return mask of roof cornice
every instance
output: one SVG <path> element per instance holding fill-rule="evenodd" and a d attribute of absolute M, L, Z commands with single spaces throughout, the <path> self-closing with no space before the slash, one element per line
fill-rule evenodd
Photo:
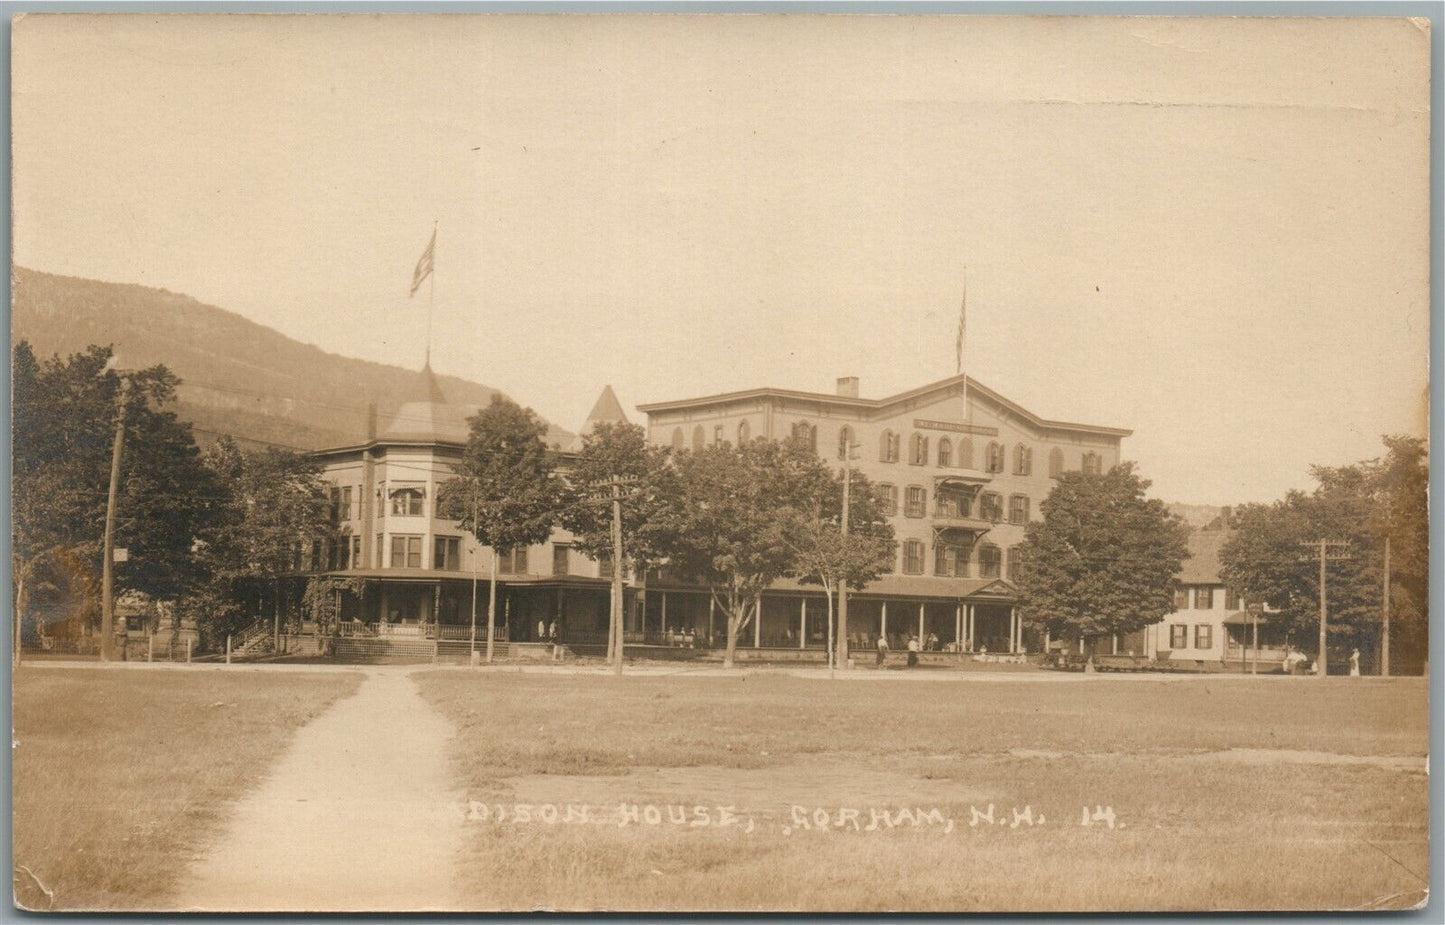
<path fill-rule="evenodd" d="M 893 407 L 926 398 L 941 392 L 950 392 L 966 383 L 970 391 L 981 396 L 1036 428 L 1042 430 L 1066 431 L 1118 437 L 1128 437 L 1134 432 L 1129 429 L 1051 420 L 1038 416 L 965 374 L 960 374 L 881 399 L 871 399 L 766 387 L 680 400 L 639 405 L 637 410 L 650 415 L 655 412 L 692 410 L 706 407 L 769 399 L 800 401 L 865 412 L 873 417 L 880 416 Z"/>

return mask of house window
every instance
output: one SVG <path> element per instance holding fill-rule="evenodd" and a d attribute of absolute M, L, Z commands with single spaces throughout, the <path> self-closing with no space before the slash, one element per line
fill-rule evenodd
<path fill-rule="evenodd" d="M 1064 451 L 1055 446 L 1049 453 L 1049 478 L 1055 479 L 1064 474 Z"/>
<path fill-rule="evenodd" d="M 880 443 L 880 461 L 894 463 L 898 461 L 900 441 L 899 436 L 890 430 L 885 430 L 881 436 Z"/>
<path fill-rule="evenodd" d="M 1101 474 L 1101 457 L 1098 453 L 1090 451 L 1083 454 L 1081 466 L 1082 471 L 1087 474 Z"/>
<path fill-rule="evenodd" d="M 554 546 L 553 553 L 553 574 L 557 576 L 565 576 L 570 574 L 570 561 L 569 556 L 570 546 L 559 544 Z"/>
<path fill-rule="evenodd" d="M 739 446 L 746 444 L 750 439 L 750 423 L 746 420 L 738 422 L 737 429 L 737 439 Z"/>
<path fill-rule="evenodd" d="M 1171 649 L 1184 649 L 1188 647 L 1188 626 L 1185 624 L 1172 624 L 1170 628 L 1170 645 Z"/>
<path fill-rule="evenodd" d="M 391 537 L 391 554 L 390 567 L 395 568 L 421 568 L 421 558 L 422 536 L 395 535 Z"/>
<path fill-rule="evenodd" d="M 924 570 L 924 545 L 921 541 L 914 539 L 908 539 L 903 545 L 904 560 L 903 567 L 903 573 L 917 575 L 922 574 Z"/>
<path fill-rule="evenodd" d="M 612 578 L 613 567 L 611 554 L 605 552 L 598 555 L 598 577 L 608 579 Z"/>
<path fill-rule="evenodd" d="M 1212 648 L 1212 630 L 1213 628 L 1211 624 L 1197 624 L 1195 628 L 1195 648 L 1200 649 L 1208 649 Z"/>
<path fill-rule="evenodd" d="M 973 449 L 971 439 L 966 437 L 961 439 L 958 444 L 958 458 L 957 465 L 962 468 L 973 469 Z"/>
<path fill-rule="evenodd" d="M 1185 587 L 1176 587 L 1174 595 L 1174 611 L 1183 611 L 1189 609 L 1189 589 Z"/>
<path fill-rule="evenodd" d="M 986 449 L 985 470 L 990 473 L 1001 473 L 1004 469 L 1004 448 L 1002 444 L 995 442 L 990 442 Z"/>
<path fill-rule="evenodd" d="M 886 516 L 896 516 L 898 512 L 898 488 L 893 484 L 881 483 L 876 486 L 878 500 L 883 512 Z"/>
<path fill-rule="evenodd" d="M 850 458 L 850 450 L 855 441 L 853 432 L 851 427 L 845 426 L 839 430 L 838 445 L 838 459 L 842 460 L 846 460 Z"/>
<path fill-rule="evenodd" d="M 1009 523 L 1019 525 L 1028 524 L 1030 503 L 1028 497 L 1023 495 L 1012 495 L 1009 501 Z"/>
<path fill-rule="evenodd" d="M 980 502 L 979 513 L 980 519 L 996 523 L 1002 519 L 1003 511 L 1002 496 L 994 492 L 983 492 L 980 496 Z"/>
<path fill-rule="evenodd" d="M 1224 592 L 1224 605 L 1225 609 L 1232 612 L 1241 609 L 1241 600 L 1239 594 L 1232 589 L 1226 588 Z"/>
<path fill-rule="evenodd" d="M 439 536 L 434 538 L 434 552 L 432 568 L 438 570 L 455 571 L 460 569 L 460 539 L 456 537 L 443 537 Z"/>
<path fill-rule="evenodd" d="M 329 519 L 333 524 L 337 523 L 341 520 L 340 499 L 340 489 L 334 486 L 329 489 Z"/>
<path fill-rule="evenodd" d="M 424 493 L 418 488 L 401 488 L 391 491 L 391 515 L 396 516 L 421 516 L 423 512 L 423 505 Z"/>
<path fill-rule="evenodd" d="M 1021 444 L 1015 446 L 1014 459 L 1014 474 L 1025 476 L 1031 475 L 1032 465 L 1032 449 Z"/>
<path fill-rule="evenodd" d="M 1200 610 L 1209 610 L 1213 609 L 1213 586 L 1200 586 L 1195 589 L 1195 609 Z"/>
<path fill-rule="evenodd" d="M 699 424 L 694 427 L 692 435 L 692 449 L 695 451 L 701 451 L 705 446 L 705 433 L 703 427 Z"/>
<path fill-rule="evenodd" d="M 501 573 L 508 574 L 525 574 L 528 569 L 528 547 L 522 546 L 499 554 L 498 568 Z"/>
<path fill-rule="evenodd" d="M 952 445 L 949 439 L 945 438 L 940 438 L 937 454 L 938 465 L 941 467 L 951 467 L 953 458 Z"/>
<path fill-rule="evenodd" d="M 1010 547 L 1006 552 L 1006 577 L 1011 581 L 1017 581 L 1020 555 L 1017 547 Z"/>
<path fill-rule="evenodd" d="M 793 425 L 791 433 L 792 439 L 813 452 L 817 452 L 817 438 L 816 427 L 805 421 L 799 421 Z"/>
<path fill-rule="evenodd" d="M 671 445 L 674 450 L 680 450 L 684 449 L 685 443 L 684 433 L 681 427 L 676 427 L 673 432 L 671 439 Z"/>
<path fill-rule="evenodd" d="M 985 545 L 980 548 L 979 555 L 980 578 L 999 578 L 1001 574 L 1001 552 L 998 547 L 991 545 Z"/>
<path fill-rule="evenodd" d="M 374 555 L 375 562 L 374 567 L 379 568 L 383 567 L 385 563 L 384 557 L 386 548 L 384 545 L 384 534 L 378 532 L 375 536 Z"/>
<path fill-rule="evenodd" d="M 928 437 L 915 433 L 910 437 L 910 464 L 917 465 L 926 465 L 928 461 Z"/>
<path fill-rule="evenodd" d="M 926 493 L 924 488 L 920 486 L 909 486 L 906 491 L 905 502 L 905 515 L 909 517 L 923 517 L 926 512 Z"/>
<path fill-rule="evenodd" d="M 934 563 L 934 575 L 941 577 L 953 577 L 956 563 L 956 552 L 954 548 L 942 543 L 936 543 L 934 547 L 935 552 Z"/>
<path fill-rule="evenodd" d="M 722 445 L 725 441 L 725 430 L 724 425 L 719 424 L 714 426 L 714 445 Z"/>

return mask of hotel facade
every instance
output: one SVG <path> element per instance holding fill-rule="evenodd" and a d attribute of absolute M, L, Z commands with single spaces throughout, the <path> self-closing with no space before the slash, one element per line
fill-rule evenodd
<path fill-rule="evenodd" d="M 1038 652 L 1044 642 L 1026 630 L 1014 612 L 1016 550 L 1058 475 L 1070 470 L 1103 472 L 1120 461 L 1120 443 L 1129 430 L 1043 419 L 973 380 L 959 375 L 882 399 L 862 398 L 856 378 L 840 379 L 834 394 L 764 388 L 640 406 L 650 442 L 682 450 L 757 438 L 802 440 L 839 470 L 851 446 L 853 467 L 881 489 L 899 543 L 894 567 L 861 592 L 851 592 L 847 632 L 852 648 L 871 648 L 882 634 L 897 649 L 913 634 L 943 650 L 999 653 Z M 453 522 L 435 516 L 436 491 L 460 463 L 471 409 L 450 405 L 428 367 L 393 419 L 362 444 L 315 452 L 331 491 L 335 538 L 302 551 L 297 574 L 360 578 L 366 590 L 342 602 L 344 632 L 457 640 L 470 638 L 473 613 L 485 628 L 488 582 L 496 580 L 498 640 L 533 644 L 549 637 L 553 622 L 563 643 L 578 647 L 605 644 L 608 616 L 608 565 L 582 555 L 559 527 L 545 544 L 501 553 L 493 576 L 490 552 Z M 628 644 L 706 647 L 724 644 L 725 623 L 706 590 L 671 579 L 664 568 L 659 574 L 628 576 L 624 625 Z M 761 613 L 738 642 L 742 648 L 779 654 L 825 648 L 827 603 L 820 589 L 784 579 L 763 595 Z M 628 419 L 608 387 L 580 430 Z M 555 445 L 563 465 L 582 446 L 580 437 Z"/>

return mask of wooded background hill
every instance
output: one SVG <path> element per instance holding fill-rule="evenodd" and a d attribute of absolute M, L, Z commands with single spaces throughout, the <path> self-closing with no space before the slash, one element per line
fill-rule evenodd
<path fill-rule="evenodd" d="M 128 368 L 164 364 L 183 381 L 178 393 L 178 414 L 194 425 L 198 442 L 207 443 L 227 433 L 247 442 L 276 444 L 304 449 L 359 443 L 367 436 L 367 404 L 375 402 L 382 429 L 414 386 L 418 370 L 341 356 L 295 340 L 237 314 L 164 289 L 75 278 L 16 268 L 13 275 L 12 340 L 29 340 L 39 358 L 76 352 L 91 344 L 112 344 Z M 486 405 L 497 389 L 452 376 L 438 376 L 448 401 L 461 407 Z M 552 425 L 549 439 L 565 445 L 571 433 Z"/>

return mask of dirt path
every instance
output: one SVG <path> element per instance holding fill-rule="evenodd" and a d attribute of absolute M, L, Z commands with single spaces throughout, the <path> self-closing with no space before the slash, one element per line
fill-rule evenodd
<path fill-rule="evenodd" d="M 359 690 L 305 727 L 259 787 L 241 800 L 217 846 L 194 865 L 188 882 L 179 892 L 187 908 L 202 911 L 424 911 L 458 908 L 453 876 L 461 844 L 462 812 L 447 771 L 446 752 L 453 727 L 422 700 L 408 670 L 373 668 Z"/>

